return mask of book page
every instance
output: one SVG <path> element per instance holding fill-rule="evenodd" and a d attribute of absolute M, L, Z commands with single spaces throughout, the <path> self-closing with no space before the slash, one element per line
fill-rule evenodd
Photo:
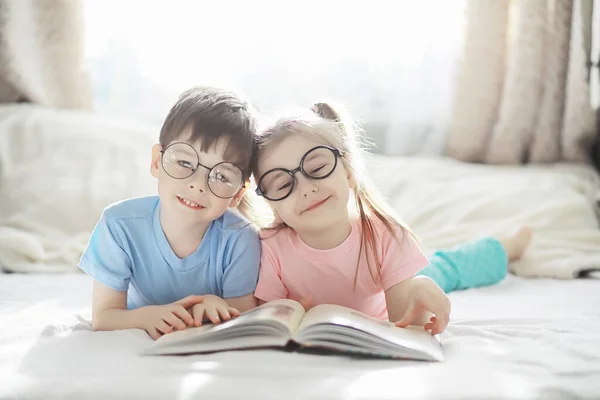
<path fill-rule="evenodd" d="M 209 341 L 225 339 L 227 337 L 242 335 L 249 336 L 262 336 L 261 331 L 267 334 L 266 328 L 273 325 L 280 326 L 279 331 L 279 335 L 288 339 L 297 328 L 305 312 L 303 307 L 298 303 L 292 300 L 287 300 L 283 299 L 267 303 L 246 312 L 234 319 L 223 323 L 214 325 L 209 323 L 197 328 L 193 327 L 180 331 L 175 331 L 163 336 L 156 341 L 153 346 L 155 348 L 167 347 L 179 343 L 191 341 Z M 287 332 L 284 336 L 283 329 Z M 270 329 L 271 335 L 274 330 Z"/>
<path fill-rule="evenodd" d="M 352 309 L 340 306 L 329 304 L 325 304 L 323 305 L 315 306 L 307 312 L 298 329 L 300 331 L 312 325 L 327 323 L 344 325 L 348 325 L 352 322 L 351 326 L 355 327 L 358 329 L 365 324 L 373 325 L 374 324 L 379 325 L 385 328 L 394 327 L 396 326 L 388 321 L 378 319 Z"/>
<path fill-rule="evenodd" d="M 309 333 L 312 327 L 316 328 L 326 324 L 346 327 L 358 330 L 372 335 L 385 340 L 395 345 L 427 352 L 434 351 L 439 353 L 440 345 L 439 340 L 421 327 L 398 328 L 392 322 L 377 319 L 357 311 L 345 307 L 334 305 L 319 305 L 306 312 L 305 317 L 296 332 L 296 336 L 302 336 Z"/>
<path fill-rule="evenodd" d="M 254 321 L 271 321 L 276 322 L 287 327 L 290 333 L 294 333 L 303 317 L 305 312 L 304 308 L 297 302 L 289 299 L 283 299 L 279 300 L 275 300 L 264 304 L 243 314 L 238 319 L 245 317 L 251 318 Z"/>

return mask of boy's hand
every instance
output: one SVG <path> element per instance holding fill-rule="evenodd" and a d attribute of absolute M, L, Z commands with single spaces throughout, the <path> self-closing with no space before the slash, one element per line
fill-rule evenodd
<path fill-rule="evenodd" d="M 228 305 L 224 300 L 217 296 L 211 295 L 205 295 L 202 303 L 194 305 L 192 308 L 192 314 L 195 326 L 200 327 L 205 318 L 216 324 L 220 322 L 229 320 L 240 315 L 240 312 L 236 309 Z"/>
<path fill-rule="evenodd" d="M 182 330 L 189 326 L 194 326 L 194 322 L 193 318 L 187 309 L 203 302 L 205 296 L 189 296 L 185 298 L 170 304 L 159 306 L 147 306 L 139 311 L 143 311 L 141 318 L 141 325 L 154 340 L 158 339 L 164 334 L 170 333 L 175 329 Z"/>
<path fill-rule="evenodd" d="M 451 307 L 449 298 L 437 284 L 429 279 L 421 279 L 415 278 L 409 292 L 408 305 L 404 314 L 400 320 L 396 322 L 396 326 L 403 327 L 410 325 L 418 325 L 422 324 L 423 314 L 427 313 L 429 318 L 428 322 L 424 324 L 424 328 L 431 331 L 433 335 L 442 333 L 448 325 Z M 429 317 L 433 312 L 434 316 Z"/>

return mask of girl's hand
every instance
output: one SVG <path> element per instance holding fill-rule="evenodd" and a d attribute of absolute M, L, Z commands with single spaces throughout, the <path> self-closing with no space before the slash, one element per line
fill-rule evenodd
<path fill-rule="evenodd" d="M 430 279 L 422 277 L 418 277 L 413 280 L 409 293 L 408 305 L 401 319 L 396 322 L 396 326 L 403 327 L 410 325 L 419 325 L 423 323 L 423 317 L 425 313 L 429 319 L 424 325 L 425 330 L 430 330 L 433 335 L 442 333 L 448 325 L 451 308 L 450 301 L 448 297 L 438 285 Z M 435 315 L 430 316 L 431 313 Z"/>
<path fill-rule="evenodd" d="M 191 314 L 186 309 L 203 302 L 204 296 L 189 296 L 185 298 L 170 304 L 159 306 L 148 306 L 141 309 L 141 325 L 151 337 L 155 340 L 159 338 L 163 335 L 171 332 L 176 329 L 181 330 L 186 329 L 186 327 L 195 325 Z"/>
<path fill-rule="evenodd" d="M 308 311 L 316 305 L 313 302 L 311 297 L 304 297 L 304 298 L 299 301 L 299 302 L 305 310 L 306 311 Z"/>
<path fill-rule="evenodd" d="M 200 326 L 205 318 L 216 324 L 222 321 L 227 321 L 240 315 L 240 312 L 236 308 L 230 307 L 226 301 L 217 296 L 211 295 L 205 295 L 202 303 L 194 305 L 192 308 L 192 314 L 196 328 Z"/>

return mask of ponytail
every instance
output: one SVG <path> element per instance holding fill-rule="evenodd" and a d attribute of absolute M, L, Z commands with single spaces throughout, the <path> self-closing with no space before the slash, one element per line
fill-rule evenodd
<path fill-rule="evenodd" d="M 364 168 L 361 156 L 364 152 L 359 143 L 359 139 L 364 139 L 359 135 L 360 130 L 344 117 L 341 111 L 330 103 L 324 102 L 316 102 L 311 109 L 321 118 L 334 122 L 339 127 L 339 131 L 343 135 L 348 148 L 343 150 L 350 158 L 346 162 L 357 182 L 354 192 L 355 205 L 359 215 L 361 230 L 361 241 L 354 281 L 355 288 L 358 277 L 358 270 L 363 251 L 366 255 L 367 265 L 372 278 L 376 282 L 381 279 L 382 260 L 378 248 L 374 219 L 379 220 L 401 247 L 406 234 L 414 238 L 414 236 L 408 227 L 400 221 L 388 207 L 377 189 L 369 181 L 363 172 Z M 371 254 L 375 260 L 376 268 L 371 265 Z M 402 238 L 399 237 L 398 232 L 402 232 Z M 378 273 L 373 273 L 375 268 Z"/>

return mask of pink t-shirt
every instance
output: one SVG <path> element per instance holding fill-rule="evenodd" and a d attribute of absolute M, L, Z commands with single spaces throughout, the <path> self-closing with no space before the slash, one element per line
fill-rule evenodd
<path fill-rule="evenodd" d="M 378 274 L 375 259 L 371 256 L 371 267 L 374 274 L 370 273 L 364 248 L 358 268 L 357 286 L 353 288 L 361 240 L 361 223 L 358 219 L 352 223 L 351 233 L 340 245 L 332 249 L 322 250 L 315 249 L 306 245 L 290 227 L 283 229 L 274 234 L 266 232 L 262 236 L 262 252 L 259 278 L 255 296 L 264 301 L 288 298 L 295 300 L 310 299 L 313 305 L 324 304 L 337 304 L 357 310 L 377 318 L 384 319 L 388 317 L 384 291 L 415 274 L 430 263 L 414 239 L 409 235 L 398 232 L 399 244 L 379 220 L 374 220 L 374 227 L 379 258 L 383 264 Z"/>

